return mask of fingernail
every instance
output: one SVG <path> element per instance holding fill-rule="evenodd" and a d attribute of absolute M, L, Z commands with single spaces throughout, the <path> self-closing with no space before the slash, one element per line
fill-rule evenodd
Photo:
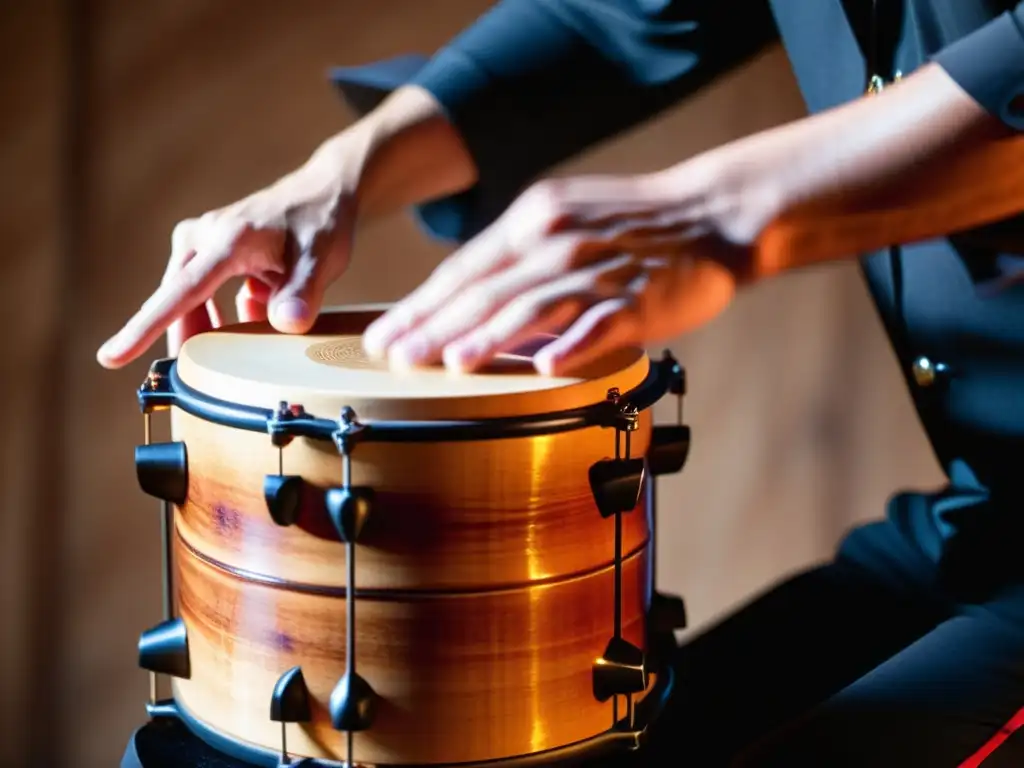
<path fill-rule="evenodd" d="M 106 341 L 99 349 L 96 354 L 97 359 L 102 363 L 109 361 L 116 356 L 119 351 L 118 337 L 116 335 Z"/>
<path fill-rule="evenodd" d="M 475 347 L 464 345 L 459 346 L 451 345 L 443 349 L 442 357 L 445 367 L 456 372 L 463 373 L 468 371 L 480 353 Z"/>
<path fill-rule="evenodd" d="M 363 346 L 366 352 L 373 357 L 383 357 L 386 350 L 385 339 L 386 327 L 380 325 L 375 322 L 366 328 L 363 334 Z"/>
<path fill-rule="evenodd" d="M 559 361 L 552 352 L 545 354 L 542 350 L 536 354 L 533 359 L 534 366 L 538 373 L 547 376 L 554 375 Z"/>
<path fill-rule="evenodd" d="M 293 298 L 284 300 L 274 306 L 273 311 L 273 318 L 276 323 L 288 325 L 303 323 L 308 318 L 309 308 L 306 302 L 300 299 Z"/>
<path fill-rule="evenodd" d="M 415 340 L 407 340 L 399 343 L 391 347 L 388 352 L 389 362 L 400 367 L 411 367 L 420 363 L 426 356 L 427 349 L 424 344 Z"/>

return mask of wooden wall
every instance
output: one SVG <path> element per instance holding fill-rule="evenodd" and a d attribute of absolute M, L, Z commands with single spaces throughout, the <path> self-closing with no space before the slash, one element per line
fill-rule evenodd
<path fill-rule="evenodd" d="M 148 361 L 112 374 L 94 364 L 93 351 L 143 300 L 160 276 L 174 222 L 230 201 L 290 169 L 349 119 L 324 79 L 327 67 L 415 50 L 432 51 L 489 4 L 480 0 L 410 0 L 280 3 L 269 0 L 13 1 L 0 4 L 3 112 L 0 157 L 4 252 L 0 259 L 4 338 L 0 386 L 5 408 L 0 526 L 0 591 L 4 620 L 0 643 L 0 765 L 20 766 L 30 754 L 46 765 L 109 766 L 117 761 L 130 731 L 142 720 L 146 678 L 135 667 L 135 639 L 160 613 L 156 506 L 136 489 L 130 452 L 142 436 L 134 395 Z M 688 468 L 664 484 L 659 578 L 665 587 L 686 594 L 694 621 L 704 622 L 790 570 L 824 557 L 851 523 L 879 515 L 884 498 L 899 486 L 929 484 L 939 478 L 856 270 L 850 266 L 797 274 L 752 291 L 712 325 L 672 345 L 691 373 L 686 412 L 696 438 Z M 662 166 L 719 143 L 802 113 L 783 53 L 775 49 L 657 121 L 588 154 L 561 170 L 634 171 Z M 329 295 L 332 302 L 390 300 L 413 287 L 444 254 L 401 215 L 361 234 L 356 265 Z M 82 10 L 80 48 L 67 20 L 72 8 Z"/>

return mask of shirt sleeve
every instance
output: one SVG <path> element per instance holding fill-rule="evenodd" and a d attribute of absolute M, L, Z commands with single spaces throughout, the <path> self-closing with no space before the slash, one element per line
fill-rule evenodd
<path fill-rule="evenodd" d="M 376 102 L 366 94 L 365 83 L 379 95 L 406 82 L 430 91 L 462 136 L 479 170 L 479 182 L 466 192 L 419 206 L 418 215 L 434 236 L 457 241 L 466 240 L 496 218 L 525 187 L 550 167 L 659 113 L 773 41 L 778 33 L 766 0 L 502 0 L 413 73 L 410 58 L 381 63 L 392 72 L 387 78 L 376 65 L 336 70 L 333 77 L 342 90 L 361 99 L 364 108 Z"/>
<path fill-rule="evenodd" d="M 1016 131 L 1024 131 L 1024 3 L 1018 3 L 1015 8 L 1000 15 L 988 23 L 941 50 L 933 58 L 965 92 L 988 111 Z"/>

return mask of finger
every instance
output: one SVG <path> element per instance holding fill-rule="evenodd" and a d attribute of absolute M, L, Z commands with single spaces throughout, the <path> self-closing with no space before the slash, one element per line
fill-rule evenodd
<path fill-rule="evenodd" d="M 491 317 L 515 297 L 549 279 L 548 271 L 537 268 L 534 263 L 500 273 L 470 287 L 417 326 L 398 338 L 388 349 L 388 360 L 399 368 L 431 364 L 441 360 L 442 351 L 447 344 L 468 333 Z"/>
<path fill-rule="evenodd" d="M 441 360 L 443 347 L 467 334 L 493 316 L 518 297 L 565 272 L 574 254 L 585 245 L 575 236 L 558 236 L 550 239 L 533 253 L 528 260 L 472 284 L 392 344 L 388 356 L 392 363 L 401 367 L 430 364 Z M 632 256 L 618 254 L 605 257 L 604 261 L 570 274 L 568 285 L 588 286 L 615 279 L 616 274 L 633 266 Z"/>
<path fill-rule="evenodd" d="M 663 225 L 654 223 L 666 217 L 673 218 L 692 208 L 693 203 L 680 193 L 679 185 L 668 185 L 656 173 L 647 175 L 615 176 L 590 175 L 548 180 L 534 186 L 526 196 L 526 203 L 549 211 L 556 211 L 556 215 L 546 214 L 547 218 L 561 229 L 600 229 L 624 220 L 643 221 L 656 225 L 660 229 Z M 692 221 L 692 214 L 687 220 Z"/>
<path fill-rule="evenodd" d="M 196 307 L 171 324 L 167 331 L 167 352 L 169 357 L 177 357 L 185 341 L 194 336 L 218 328 L 222 325 L 222 317 L 214 299 L 210 299 L 203 304 Z"/>
<path fill-rule="evenodd" d="M 538 333 L 558 333 L 568 326 L 591 305 L 621 290 L 615 286 L 616 280 L 601 278 L 623 272 L 621 266 L 616 270 L 594 268 L 575 272 L 551 283 L 537 287 L 516 297 L 486 322 L 446 346 L 441 353 L 446 367 L 464 372 L 478 369 L 496 356 L 523 344 Z"/>
<path fill-rule="evenodd" d="M 321 308 L 327 287 L 340 276 L 346 263 L 350 246 L 350 228 L 342 227 L 335 231 L 320 235 L 305 247 L 290 239 L 285 247 L 294 250 L 295 259 L 288 259 L 290 265 L 279 287 L 271 291 L 268 304 L 268 317 L 272 326 L 282 333 L 305 334 L 314 324 Z"/>
<path fill-rule="evenodd" d="M 564 375 L 618 349 L 640 342 L 641 330 L 636 311 L 636 301 L 632 294 L 608 299 L 596 304 L 583 313 L 568 329 L 534 356 L 534 364 L 539 373 L 550 376 Z"/>
<path fill-rule="evenodd" d="M 120 332 L 105 343 L 96 355 L 100 363 L 109 368 L 119 368 L 139 356 L 155 342 L 169 327 L 178 318 L 207 302 L 221 284 L 231 277 L 235 268 L 221 253 L 211 254 L 200 254 L 191 259 L 181 270 L 169 278 L 145 303 Z"/>
<path fill-rule="evenodd" d="M 173 231 L 171 253 L 160 284 L 165 284 L 175 277 L 195 255 L 195 242 L 200 224 L 198 220 L 187 220 L 178 224 Z M 167 353 L 169 357 L 177 357 L 184 341 L 192 335 L 203 332 L 214 326 L 206 305 L 200 305 L 173 322 L 168 328 L 166 333 Z"/>
<path fill-rule="evenodd" d="M 416 328 L 454 296 L 476 282 L 504 270 L 513 263 L 515 256 L 506 249 L 504 238 L 499 228 L 493 225 L 446 259 L 421 286 L 397 303 L 368 327 L 364 333 L 363 345 L 369 355 L 384 359 L 393 344 Z"/>
<path fill-rule="evenodd" d="M 238 291 L 235 298 L 236 313 L 240 322 L 265 322 L 268 318 L 268 304 L 271 294 L 271 289 L 268 284 L 254 277 L 247 277 Z"/>

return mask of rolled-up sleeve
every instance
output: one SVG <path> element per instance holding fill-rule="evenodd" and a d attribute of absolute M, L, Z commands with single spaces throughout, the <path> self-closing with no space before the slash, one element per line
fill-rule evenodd
<path fill-rule="evenodd" d="M 419 206 L 418 213 L 432 235 L 461 242 L 493 221 L 527 185 L 552 166 L 659 113 L 722 72 L 738 64 L 776 37 L 775 23 L 765 0 L 502 0 L 414 72 L 409 59 L 381 64 L 393 71 L 389 79 L 375 66 L 335 70 L 335 80 L 345 91 L 368 83 L 378 92 L 404 84 L 418 85 L 433 94 L 461 135 L 478 167 L 478 184 L 465 192 Z"/>
<path fill-rule="evenodd" d="M 1014 9 L 998 16 L 990 22 L 938 52 L 933 58 L 965 92 L 988 111 L 1016 131 L 1024 131 L 1024 3 L 1018 3 Z"/>

